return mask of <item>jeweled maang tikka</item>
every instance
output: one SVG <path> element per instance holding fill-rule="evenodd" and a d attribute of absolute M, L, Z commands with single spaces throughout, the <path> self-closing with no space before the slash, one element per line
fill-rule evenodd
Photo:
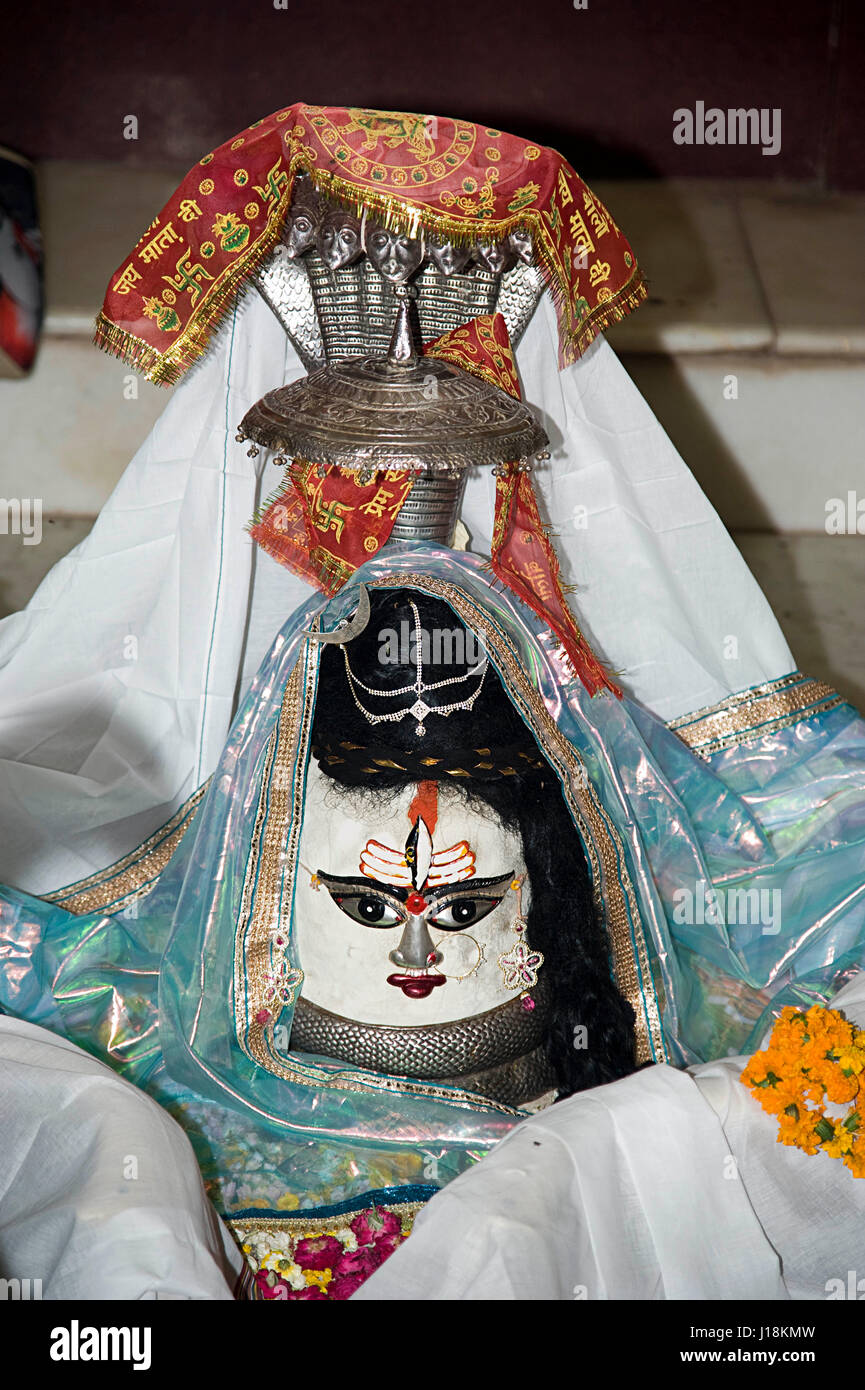
<path fill-rule="evenodd" d="M 359 680 L 351 669 L 346 644 L 342 647 L 347 679 L 354 703 L 369 723 L 398 722 L 411 715 L 416 721 L 415 734 L 421 738 L 425 733 L 424 720 L 431 714 L 446 716 L 458 710 L 471 711 L 482 689 L 489 661 L 484 657 L 477 686 L 470 696 L 463 700 L 441 705 L 429 706 L 423 697 L 431 692 L 466 681 L 478 675 L 478 668 L 468 670 L 458 675 L 428 684 L 423 681 L 423 650 L 420 615 L 415 601 L 409 601 L 414 618 L 415 678 L 414 683 L 392 690 L 383 690 L 370 687 Z M 416 698 L 410 706 L 377 715 L 366 708 L 358 697 L 358 689 L 371 697 L 388 699 L 414 694 Z"/>

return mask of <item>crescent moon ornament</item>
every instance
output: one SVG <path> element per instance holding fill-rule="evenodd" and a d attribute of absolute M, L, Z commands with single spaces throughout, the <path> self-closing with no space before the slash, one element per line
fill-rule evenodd
<path fill-rule="evenodd" d="M 329 632 L 319 632 L 312 630 L 307 630 L 304 635 L 309 640 L 323 644 L 345 644 L 361 634 L 367 627 L 370 616 L 370 603 L 368 591 L 365 585 L 361 584 L 359 588 L 358 606 L 351 618 L 342 620 L 335 629 Z"/>

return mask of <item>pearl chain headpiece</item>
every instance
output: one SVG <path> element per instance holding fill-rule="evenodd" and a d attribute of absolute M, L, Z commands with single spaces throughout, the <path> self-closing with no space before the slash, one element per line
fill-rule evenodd
<path fill-rule="evenodd" d="M 482 689 L 489 661 L 484 660 L 477 689 L 467 699 L 443 705 L 429 706 L 423 698 L 428 693 L 469 679 L 477 674 L 477 668 L 430 684 L 424 683 L 420 614 L 415 601 L 409 601 L 414 618 L 416 679 L 413 683 L 393 690 L 378 690 L 363 683 L 352 673 L 346 645 L 342 648 L 349 687 L 354 703 L 370 724 L 385 722 L 398 722 L 410 715 L 417 721 L 415 732 L 419 738 L 425 735 L 424 721 L 429 714 L 446 716 L 458 710 L 471 710 Z M 414 693 L 416 698 L 412 706 L 382 714 L 374 714 L 363 705 L 358 697 L 358 690 L 376 698 L 393 698 Z"/>

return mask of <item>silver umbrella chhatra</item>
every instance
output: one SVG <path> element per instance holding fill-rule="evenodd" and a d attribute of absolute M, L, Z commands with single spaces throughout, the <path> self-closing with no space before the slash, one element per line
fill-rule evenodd
<path fill-rule="evenodd" d="M 407 469 L 418 473 L 461 474 L 472 465 L 500 466 L 515 463 L 524 467 L 547 446 L 548 437 L 525 404 L 461 368 L 432 357 L 418 357 L 413 346 L 407 293 L 403 290 L 388 354 L 340 359 L 262 397 L 244 416 L 237 438 L 278 452 L 277 463 L 291 458 L 370 473 L 386 469 Z"/>

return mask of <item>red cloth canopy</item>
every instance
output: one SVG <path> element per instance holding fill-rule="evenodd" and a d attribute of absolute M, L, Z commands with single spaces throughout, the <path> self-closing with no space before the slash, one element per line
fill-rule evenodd
<path fill-rule="evenodd" d="M 415 235 L 421 227 L 459 241 L 495 240 L 520 227 L 531 231 L 536 258 L 557 306 L 561 365 L 574 361 L 601 330 L 637 306 L 647 293 L 631 247 L 603 205 L 559 153 L 491 128 L 449 118 L 295 103 L 256 123 L 200 159 L 112 277 L 96 327 L 96 342 L 162 384 L 176 381 L 205 350 L 210 337 L 240 289 L 280 237 L 298 171 L 307 171 L 319 191 L 359 211 L 367 207 L 388 224 Z"/>

